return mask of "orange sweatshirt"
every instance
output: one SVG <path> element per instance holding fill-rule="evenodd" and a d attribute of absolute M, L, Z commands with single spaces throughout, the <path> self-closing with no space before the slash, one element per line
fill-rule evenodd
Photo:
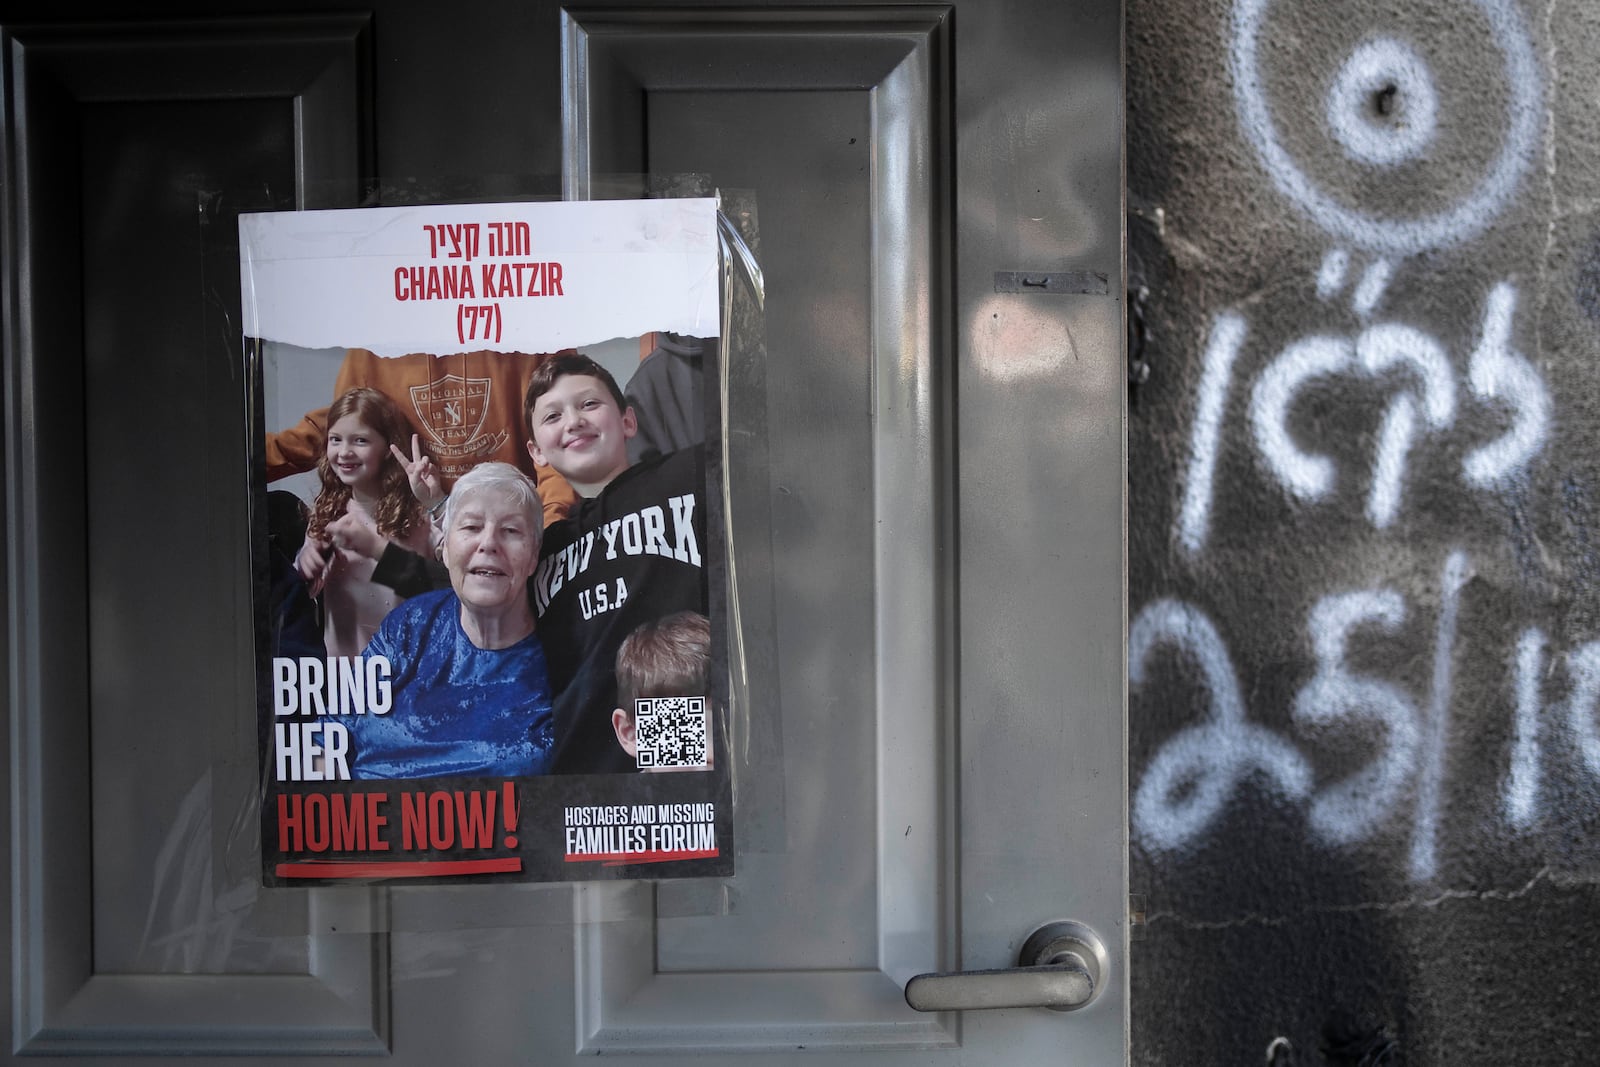
<path fill-rule="evenodd" d="M 451 355 L 413 354 L 387 359 L 365 349 L 349 349 L 335 381 L 334 398 L 360 385 L 376 388 L 394 400 L 408 418 L 426 450 L 440 468 L 446 490 L 473 465 L 490 460 L 512 463 L 534 478 L 540 492 L 546 525 L 565 516 L 579 498 L 569 484 L 552 467 L 535 468 L 526 450 L 528 431 L 521 406 L 531 374 L 550 355 L 480 351 Z M 266 435 L 267 477 L 270 481 L 313 469 L 325 446 L 327 407 L 307 413 L 296 426 Z M 409 455 L 410 441 L 394 442 Z"/>

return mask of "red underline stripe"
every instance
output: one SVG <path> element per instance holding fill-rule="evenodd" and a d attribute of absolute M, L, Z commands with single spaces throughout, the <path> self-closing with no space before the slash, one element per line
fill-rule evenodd
<path fill-rule="evenodd" d="M 388 862 L 317 860 L 278 864 L 275 870 L 278 877 L 344 878 L 423 877 L 449 875 L 521 872 L 523 859 L 517 857 L 469 860 L 397 861 Z"/>
<path fill-rule="evenodd" d="M 568 854 L 564 860 L 569 863 L 582 862 L 599 862 L 610 866 L 654 863 L 693 859 L 716 858 L 720 852 L 714 848 L 706 850 L 673 850 L 629 853 L 610 852 L 600 853 Z"/>

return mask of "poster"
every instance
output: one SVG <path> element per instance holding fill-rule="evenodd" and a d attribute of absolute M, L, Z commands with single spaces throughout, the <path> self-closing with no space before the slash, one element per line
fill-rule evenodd
<path fill-rule="evenodd" d="M 732 815 L 726 743 L 727 673 L 717 374 L 720 306 L 715 199 L 453 205 L 245 214 L 239 224 L 247 382 L 251 382 L 252 583 L 257 633 L 263 882 L 268 885 L 530 881 L 723 875 L 732 873 Z"/>

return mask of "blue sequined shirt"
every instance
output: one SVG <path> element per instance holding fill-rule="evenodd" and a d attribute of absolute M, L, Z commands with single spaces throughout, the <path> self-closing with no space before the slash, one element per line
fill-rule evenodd
<path fill-rule="evenodd" d="M 353 751 L 351 774 L 354 779 L 391 779 L 460 776 L 516 776 L 546 774 L 553 741 L 552 704 L 543 649 L 536 633 L 505 649 L 487 650 L 474 646 L 460 624 L 461 603 L 452 590 L 440 590 L 410 598 L 386 616 L 362 656 L 384 655 L 391 664 L 393 704 L 388 714 L 353 716 L 344 720 L 350 731 Z"/>

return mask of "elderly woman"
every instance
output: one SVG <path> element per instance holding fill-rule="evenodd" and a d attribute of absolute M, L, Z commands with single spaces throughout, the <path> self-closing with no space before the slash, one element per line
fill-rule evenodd
<path fill-rule="evenodd" d="M 537 563 L 542 531 L 541 503 L 533 482 L 511 464 L 482 463 L 458 479 L 444 509 L 442 553 L 453 588 L 419 595 L 402 603 L 385 618 L 362 655 L 386 657 L 391 667 L 393 706 L 386 714 L 348 717 L 354 751 L 353 778 L 405 778 L 531 775 L 545 773 L 553 739 L 553 721 L 545 658 L 525 586 Z"/>

